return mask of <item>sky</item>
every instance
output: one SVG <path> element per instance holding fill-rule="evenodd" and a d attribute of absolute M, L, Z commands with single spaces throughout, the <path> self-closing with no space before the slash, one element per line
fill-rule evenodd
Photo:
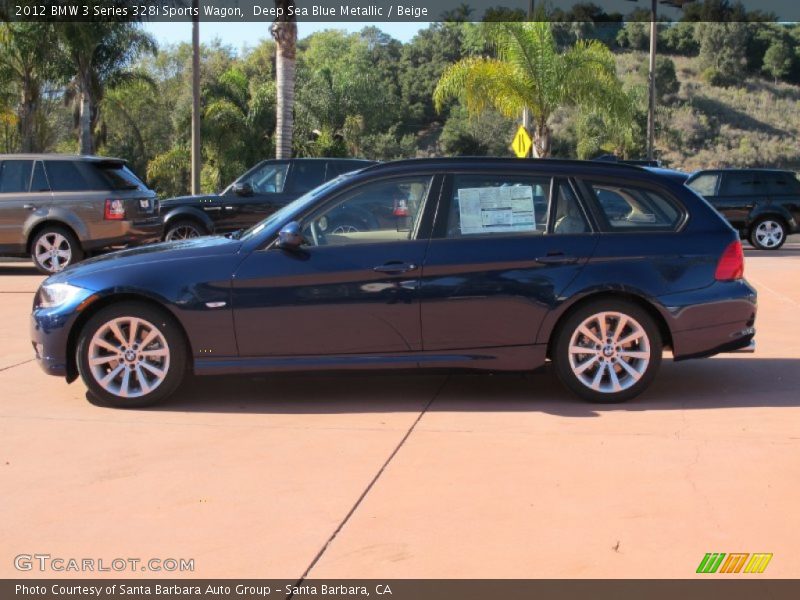
<path fill-rule="evenodd" d="M 208 42 L 218 37 L 224 45 L 228 45 L 241 52 L 242 48 L 256 46 L 260 40 L 269 37 L 269 22 L 224 23 L 220 22 L 202 22 L 200 26 L 200 42 Z M 320 23 L 302 22 L 298 24 L 298 36 L 303 38 L 317 31 L 328 29 L 343 29 L 349 32 L 356 32 L 369 25 L 374 25 L 402 42 L 410 41 L 419 30 L 428 27 L 429 23 L 391 22 L 372 23 L 354 22 L 324 22 Z M 144 24 L 144 28 L 154 36 L 160 45 L 191 42 L 191 22 L 151 22 Z"/>

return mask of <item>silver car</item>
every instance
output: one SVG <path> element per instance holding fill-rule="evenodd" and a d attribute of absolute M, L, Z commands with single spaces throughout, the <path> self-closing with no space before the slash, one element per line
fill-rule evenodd
<path fill-rule="evenodd" d="M 126 165 L 124 160 L 104 157 L 45 154 L 0 154 L 0 256 L 30 256 L 38 270 L 46 274 L 57 272 L 87 255 L 103 249 L 138 245 L 159 240 L 162 235 L 163 225 L 156 196 Z"/>

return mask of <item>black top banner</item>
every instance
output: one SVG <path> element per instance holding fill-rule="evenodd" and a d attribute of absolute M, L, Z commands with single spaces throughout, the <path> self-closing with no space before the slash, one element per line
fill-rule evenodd
<path fill-rule="evenodd" d="M 548 20 L 556 22 L 618 22 L 632 20 L 648 20 L 655 7 L 657 20 L 724 21 L 769 21 L 800 22 L 800 0 L 489 0 L 0 0 L 0 19 L 8 21 L 66 21 L 85 22 L 102 20 L 137 21 L 200 21 L 235 22 L 287 20 L 318 22 L 397 22 Z"/>

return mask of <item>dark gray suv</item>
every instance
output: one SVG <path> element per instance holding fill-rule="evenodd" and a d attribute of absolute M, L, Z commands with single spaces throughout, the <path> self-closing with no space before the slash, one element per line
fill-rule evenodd
<path fill-rule="evenodd" d="M 106 248 L 138 245 L 161 239 L 163 226 L 155 194 L 119 159 L 103 157 L 44 154 L 0 155 L 0 256 L 30 256 L 38 270 L 46 274 L 54 273 L 82 259 L 86 254 Z"/>

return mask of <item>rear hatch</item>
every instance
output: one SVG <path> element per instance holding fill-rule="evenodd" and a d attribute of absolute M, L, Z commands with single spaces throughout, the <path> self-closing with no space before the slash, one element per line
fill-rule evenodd
<path fill-rule="evenodd" d="M 159 208 L 156 194 L 151 190 L 128 168 L 124 162 L 115 160 L 97 161 L 94 165 L 114 193 L 114 197 L 123 201 L 126 219 L 137 220 L 158 216 Z"/>

